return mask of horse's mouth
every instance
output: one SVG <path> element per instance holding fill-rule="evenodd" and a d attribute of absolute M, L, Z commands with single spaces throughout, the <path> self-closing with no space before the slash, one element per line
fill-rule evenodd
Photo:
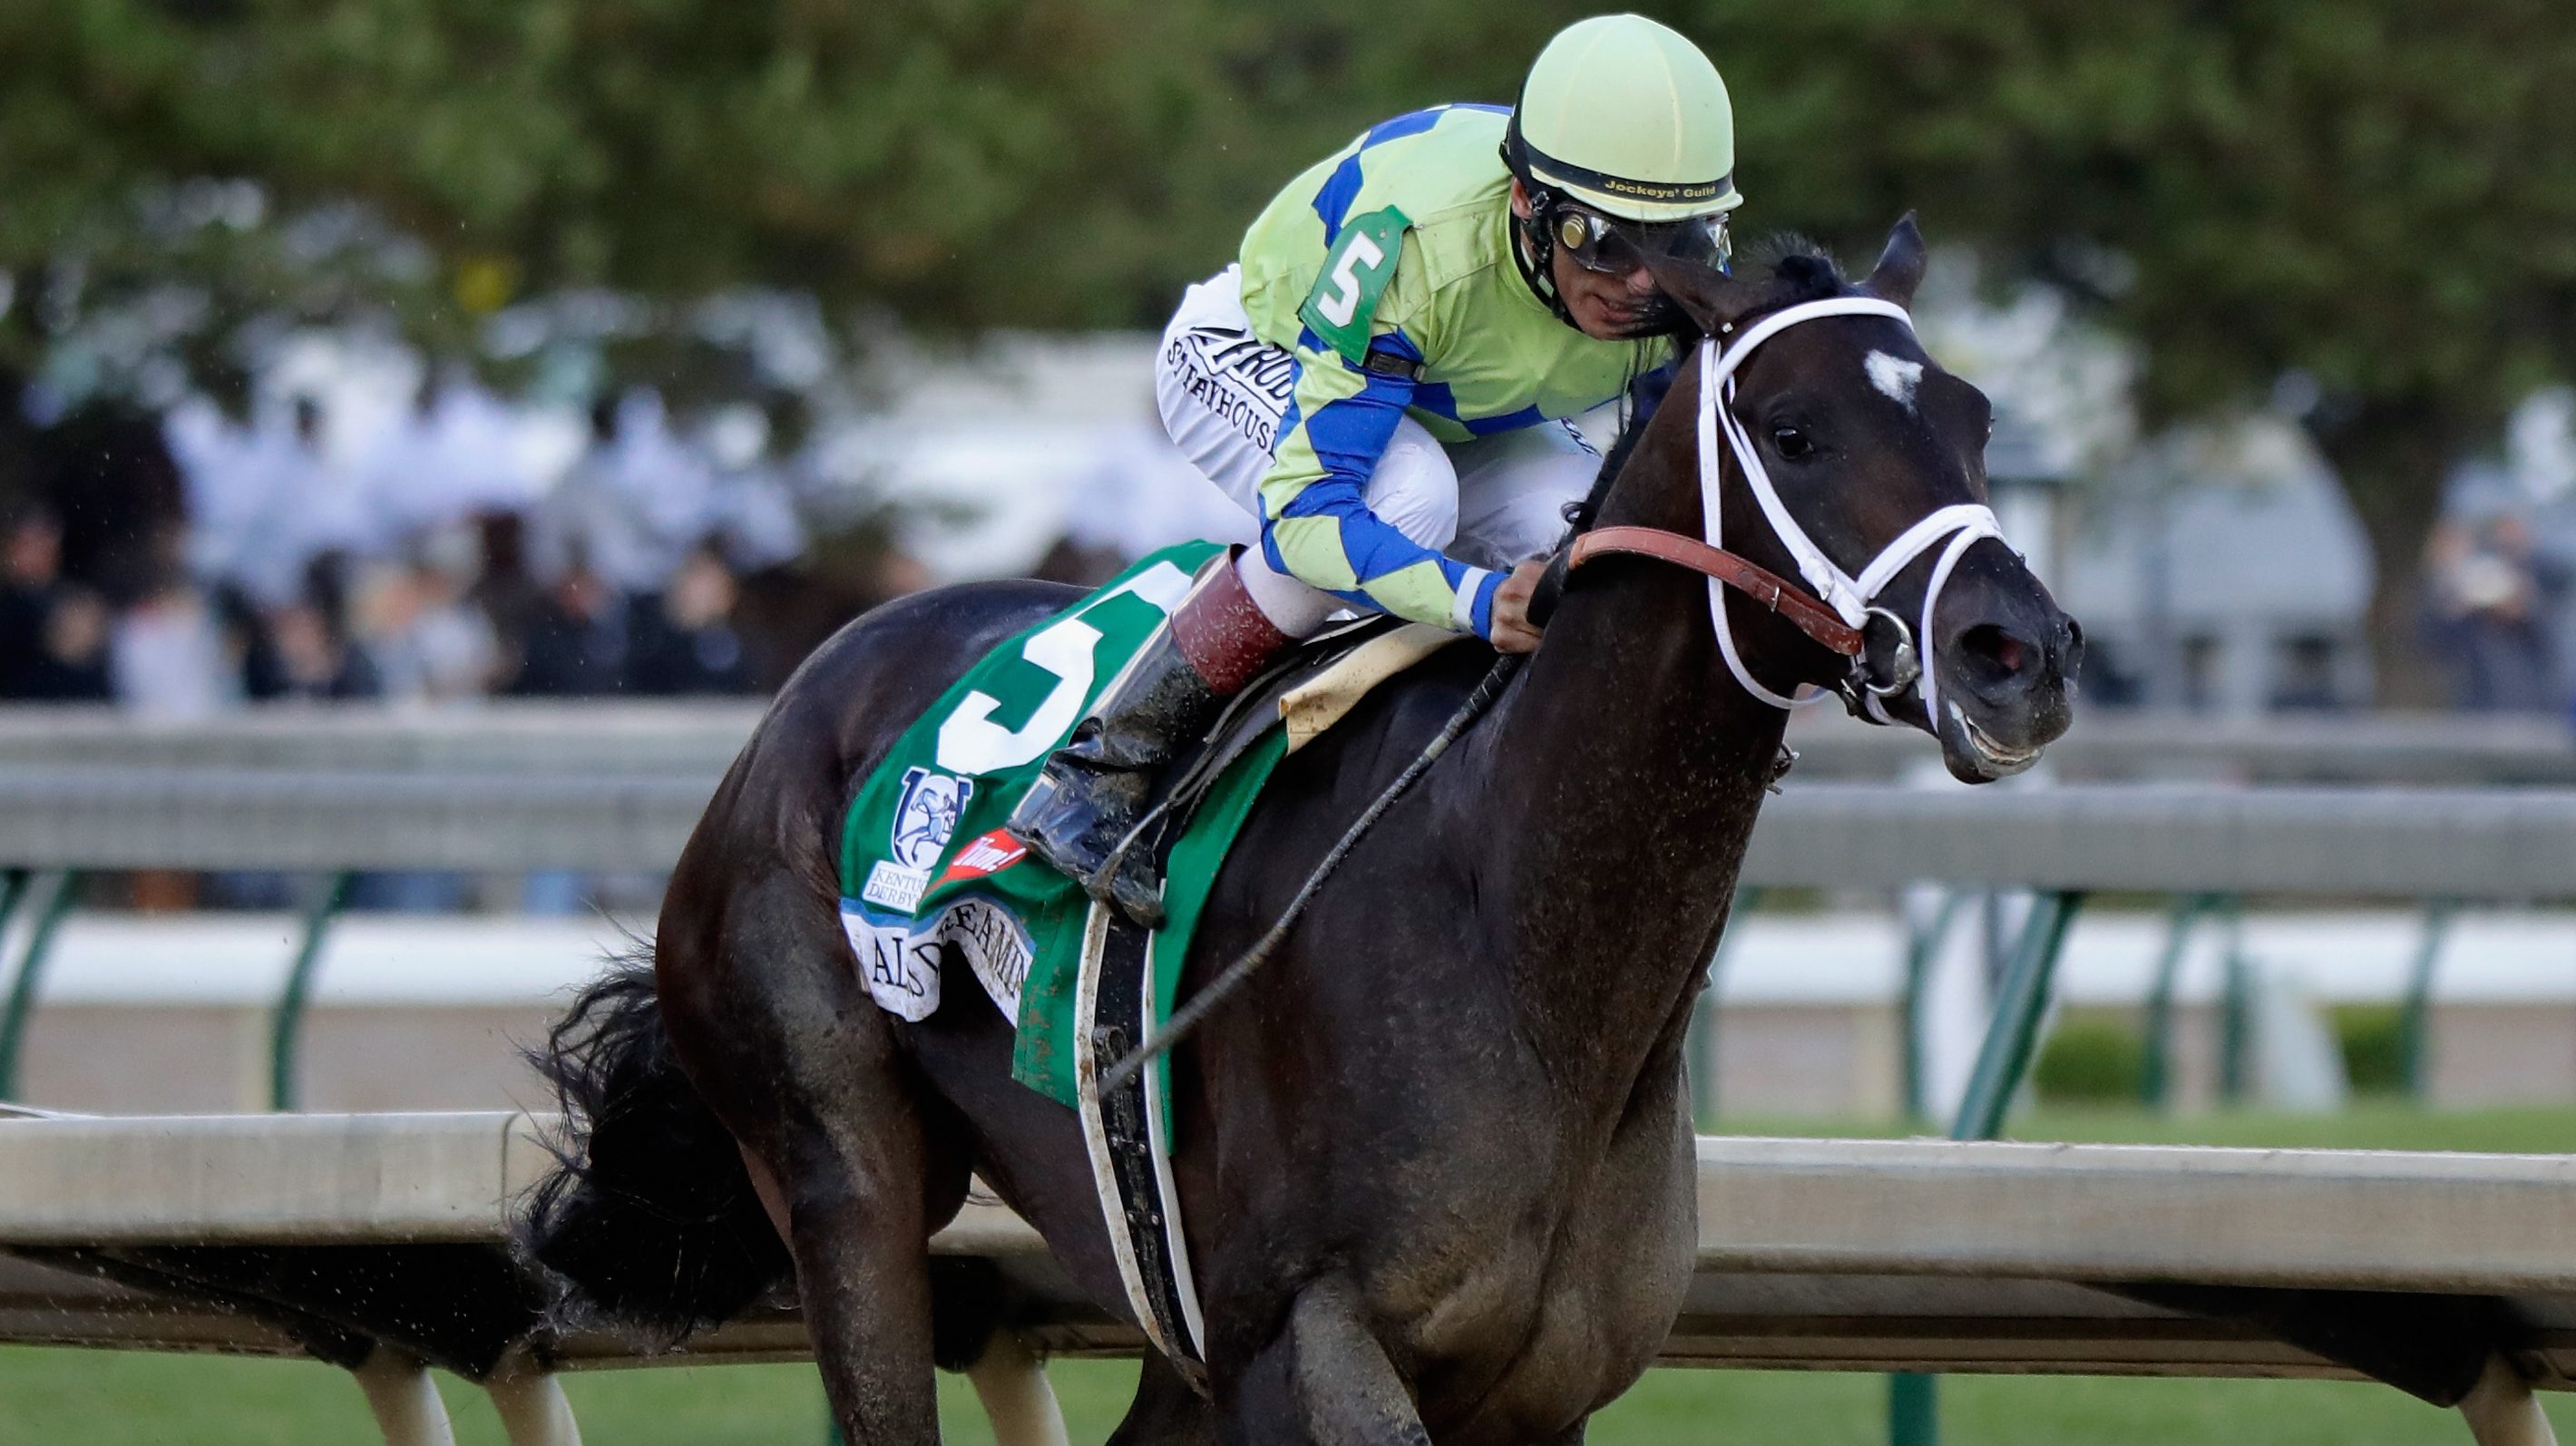
<path fill-rule="evenodd" d="M 1957 734 L 1977 772 L 1987 780 L 2011 776 L 2027 770 L 2039 759 L 2043 750 L 2041 744 L 2017 748 L 1993 738 L 1968 717 L 1954 699 L 1947 704 L 1950 718 L 1957 726 Z"/>

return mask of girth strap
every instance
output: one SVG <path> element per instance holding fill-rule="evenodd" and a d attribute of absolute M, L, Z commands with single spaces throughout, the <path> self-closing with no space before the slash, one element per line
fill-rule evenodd
<path fill-rule="evenodd" d="M 1859 657 L 1865 644 L 1860 630 L 1845 623 L 1834 609 L 1772 572 L 1737 555 L 1685 535 L 1643 526 L 1608 526 L 1581 533 L 1574 542 L 1568 571 L 1605 552 L 1643 556 L 1675 564 L 1713 579 L 1748 596 L 1793 624 L 1817 643 L 1842 656 Z"/>

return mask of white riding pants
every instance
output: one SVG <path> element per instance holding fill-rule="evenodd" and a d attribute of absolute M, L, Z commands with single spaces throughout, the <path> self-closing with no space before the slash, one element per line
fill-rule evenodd
<path fill-rule="evenodd" d="M 1400 420 L 1362 495 L 1369 508 L 1407 538 L 1471 564 L 1500 571 L 1553 548 L 1565 530 L 1562 507 L 1588 493 L 1602 459 L 1569 423 L 1554 421 L 1461 443 L 1443 443 L 1410 416 Z M 1264 516 L 1258 489 L 1273 460 L 1279 426 L 1292 394 L 1297 366 L 1291 354 L 1254 336 L 1241 303 L 1239 269 L 1233 266 L 1189 288 L 1164 335 L 1154 372 L 1159 410 L 1175 445 L 1226 495 L 1258 520 Z M 1247 589 L 1270 622 L 1291 636 L 1309 636 L 1346 603 L 1271 567 L 1260 549 L 1252 548 L 1237 563 Z"/>

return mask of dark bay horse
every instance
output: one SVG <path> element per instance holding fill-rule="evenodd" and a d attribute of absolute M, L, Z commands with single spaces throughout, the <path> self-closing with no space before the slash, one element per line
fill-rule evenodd
<path fill-rule="evenodd" d="M 1678 1311 L 1695 1252 L 1694 1160 L 1681 1043 L 1781 741 L 1786 713 L 1749 695 L 1721 658 L 1705 578 L 1644 557 L 1607 557 L 1574 574 L 1540 649 L 1494 707 L 1363 840 L 1272 963 L 1175 1055 L 1177 1177 L 1203 1302 L 1212 1399 L 1151 1358 L 1118 1441 L 1560 1443 L 1646 1370 Z M 590 1309 L 677 1333 L 723 1317 L 792 1270 L 839 1428 L 858 1446 L 936 1440 L 933 1364 L 973 1360 L 989 1324 L 935 1315 L 925 1239 L 957 1210 L 973 1171 L 1041 1232 L 1074 1280 L 1109 1311 L 1128 1313 L 1074 1113 L 1009 1079 L 1011 1028 L 953 956 L 942 1009 L 909 1025 L 870 1002 L 838 923 L 835 848 L 842 809 L 895 737 L 979 656 L 1072 600 L 1065 588 L 1009 583 L 951 588 L 885 606 L 847 627 L 792 678 L 717 792 L 673 874 L 652 957 L 594 986 L 554 1035 L 551 1069 L 575 1115 L 578 1155 L 532 1210 L 531 1247 Z M 1798 525 L 1841 568 L 1858 569 L 1930 512 L 1983 501 L 1987 399 L 1928 358 L 1901 316 L 1831 314 L 1777 333 L 1735 372 L 1731 412 Z M 1902 567 L 1878 599 L 1898 617 L 1917 617 L 1937 566 L 1949 572 L 1930 617 L 1936 719 L 1915 684 L 1883 700 L 1893 716 L 1937 734 L 1954 772 L 1974 780 L 2009 770 L 2065 729 L 2078 633 L 2012 551 L 1991 538 Z M 1283 764 L 1215 885 L 1184 981 L 1184 996 L 1268 929 L 1320 856 L 1447 719 L 1489 659 L 1452 647 Z M 1753 278 L 1659 269 L 1659 281 L 1703 333 L 1724 339 L 1787 307 L 1834 296 L 1910 300 L 1925 254 L 1909 218 L 1858 288 L 1818 254 L 1794 250 Z M 1614 453 L 1597 521 L 1703 536 L 1694 359 L 1661 409 Z M 1732 591 L 1726 615 L 1742 665 L 1774 690 L 1838 680 L 1844 660 Z M 1726 545 L 1779 574 L 1798 572 L 1728 457 L 1721 522 Z"/>

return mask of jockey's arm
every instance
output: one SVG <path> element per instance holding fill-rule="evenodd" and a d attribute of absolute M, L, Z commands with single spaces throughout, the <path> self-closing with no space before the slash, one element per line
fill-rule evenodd
<path fill-rule="evenodd" d="M 1260 488 L 1264 521 L 1260 545 L 1272 567 L 1359 607 L 1492 639 L 1493 602 L 1503 575 L 1463 563 L 1408 537 L 1367 505 L 1367 485 L 1414 393 L 1415 381 L 1397 372 L 1364 368 L 1328 347 L 1311 346 L 1303 338 L 1292 350 L 1298 366 L 1286 430 Z M 1371 346 L 1419 365 L 1422 353 L 1401 328 L 1379 333 Z"/>

